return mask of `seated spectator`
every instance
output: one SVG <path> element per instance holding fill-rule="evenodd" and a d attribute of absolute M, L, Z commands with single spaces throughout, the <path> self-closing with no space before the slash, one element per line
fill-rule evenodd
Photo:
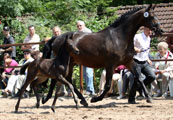
<path fill-rule="evenodd" d="M 22 75 L 18 74 L 18 73 L 20 69 L 15 69 L 14 73 L 10 76 L 7 86 L 3 91 L 2 89 L 2 93 L 6 96 L 13 94 L 13 95 L 18 91 L 20 90 L 23 85 L 25 81 L 26 75 Z M 30 50 L 24 50 L 24 59 L 20 60 L 19 65 L 23 65 L 29 62 L 32 62 L 34 60 L 31 56 Z M 28 92 L 30 90 L 28 86 L 27 89 Z"/>
<path fill-rule="evenodd" d="M 112 81 L 110 89 L 108 92 L 107 96 L 108 96 L 112 93 L 113 93 L 114 82 L 117 81 L 118 81 L 118 91 L 120 96 L 119 97 L 122 95 L 122 77 L 121 72 L 124 68 L 125 70 L 125 66 L 121 65 L 116 68 L 114 73 L 112 77 Z M 100 84 L 100 88 L 99 91 L 100 89 L 99 94 L 101 94 L 103 92 L 106 81 L 106 72 L 104 69 L 101 75 Z"/>
<path fill-rule="evenodd" d="M 5 68 L 3 73 L 2 74 L 1 79 L 3 80 L 0 82 L 0 86 L 3 90 L 5 88 L 8 81 L 8 79 L 12 73 L 12 71 L 15 69 L 13 68 Z M 14 60 L 12 59 L 8 53 L 5 53 L 4 56 L 4 65 L 5 67 L 12 66 L 18 66 L 18 63 Z"/>
<path fill-rule="evenodd" d="M 159 90 L 157 85 L 159 84 L 151 84 L 154 85 L 154 89 L 155 91 L 158 95 L 161 94 L 163 98 L 167 97 L 168 84 L 169 84 L 170 79 L 173 79 L 173 62 L 171 61 L 159 61 L 161 62 L 157 62 L 155 65 L 156 70 L 155 72 L 157 75 L 156 80 L 159 80 L 157 79 L 162 78 L 162 91 L 160 94 L 160 90 Z M 171 52 L 169 51 L 168 50 L 168 44 L 165 42 L 160 42 L 158 45 L 158 53 L 156 55 L 156 59 L 173 59 L 173 56 Z"/>

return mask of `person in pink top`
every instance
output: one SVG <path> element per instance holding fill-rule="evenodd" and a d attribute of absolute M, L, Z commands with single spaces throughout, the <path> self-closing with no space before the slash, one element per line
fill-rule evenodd
<path fill-rule="evenodd" d="M 14 60 L 11 58 L 7 58 L 5 61 L 5 66 L 18 66 L 18 63 Z M 15 69 L 13 68 L 5 68 L 4 71 L 5 73 L 9 73 L 9 74 Z"/>
<path fill-rule="evenodd" d="M 3 74 L 2 72 L 1 78 L 2 80 L 0 82 L 0 87 L 2 88 L 6 87 L 6 85 L 8 81 L 9 76 L 11 75 L 13 70 L 15 69 L 13 68 L 5 68 Z M 5 53 L 4 56 L 4 66 L 18 66 L 18 63 L 14 60 L 12 59 L 8 53 Z"/>
<path fill-rule="evenodd" d="M 10 57 L 8 53 L 5 53 L 4 56 L 4 66 L 18 66 L 18 63 Z M 4 71 L 6 74 L 11 74 L 11 72 L 15 69 L 13 68 L 5 68 Z"/>

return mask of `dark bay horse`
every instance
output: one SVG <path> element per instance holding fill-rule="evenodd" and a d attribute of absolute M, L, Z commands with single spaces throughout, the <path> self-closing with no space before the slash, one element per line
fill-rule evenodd
<path fill-rule="evenodd" d="M 34 90 L 34 92 L 37 98 L 37 105 L 36 103 L 37 108 L 38 108 L 40 104 L 39 103 L 40 99 L 37 88 L 40 83 L 42 83 L 48 79 L 46 78 L 51 78 L 57 81 L 59 81 L 68 86 L 72 92 L 74 99 L 74 100 L 76 104 L 76 108 L 78 108 L 78 103 L 76 97 L 74 93 L 74 86 L 68 81 L 63 77 L 66 77 L 68 74 L 68 72 L 70 60 L 69 52 L 66 51 L 68 50 L 72 52 L 75 52 L 76 55 L 79 52 L 73 44 L 73 42 L 67 41 L 65 42 L 68 43 L 60 46 L 62 47 L 59 47 L 59 51 L 62 51 L 56 58 L 52 59 L 38 58 L 33 61 L 34 62 L 27 63 L 24 65 L 22 67 L 20 71 L 21 74 L 25 74 L 25 71 L 27 67 L 28 69 L 25 83 L 24 84 L 21 89 L 19 96 L 18 101 L 15 107 L 15 112 L 18 112 L 18 110 L 22 94 L 23 94 L 27 86 L 31 83 L 31 86 Z M 56 101 L 58 95 L 56 91 L 54 102 L 53 100 L 52 108 L 50 108 L 54 111 L 55 111 L 54 109 Z M 57 91 L 59 91 L 61 84 L 58 84 Z M 54 61 L 56 61 L 56 65 L 55 63 Z M 54 60 L 57 59 L 59 60 Z"/>
<path fill-rule="evenodd" d="M 73 69 L 74 64 L 79 64 L 94 68 L 99 68 L 104 67 L 106 70 L 106 81 L 105 88 L 104 92 L 99 96 L 91 98 L 91 102 L 96 102 L 102 100 L 107 92 L 110 88 L 112 78 L 113 70 L 118 66 L 123 64 L 124 65 L 134 73 L 135 73 L 134 67 L 132 67 L 133 65 L 133 57 L 135 53 L 134 48 L 134 42 L 133 38 L 137 31 L 141 26 L 144 26 L 149 28 L 154 31 L 155 35 L 161 35 L 162 31 L 154 13 L 154 7 L 156 6 L 150 5 L 148 7 L 144 7 L 135 9 L 124 14 L 120 17 L 112 24 L 106 28 L 98 32 L 94 33 L 84 33 L 80 32 L 74 33 L 71 39 L 79 50 L 80 52 L 78 55 L 73 53 L 70 53 L 71 58 L 72 57 L 70 66 L 69 67 L 69 74 L 67 78 L 70 82 L 71 80 Z M 149 96 L 145 86 L 142 82 L 137 79 L 141 86 L 147 99 L 147 102 L 151 102 L 150 100 L 150 96 Z M 58 38 L 53 42 L 52 49 L 55 54 L 58 54 L 58 49 L 56 48 L 59 44 L 59 42 Z"/>

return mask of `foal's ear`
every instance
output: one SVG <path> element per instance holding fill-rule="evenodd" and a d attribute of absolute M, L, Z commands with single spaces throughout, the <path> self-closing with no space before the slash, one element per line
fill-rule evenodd
<path fill-rule="evenodd" d="M 150 11 L 151 7 L 152 9 L 152 4 L 150 4 L 146 9 L 145 11 L 147 12 Z"/>
<path fill-rule="evenodd" d="M 156 5 L 155 3 L 152 7 L 153 11 L 155 9 Z"/>

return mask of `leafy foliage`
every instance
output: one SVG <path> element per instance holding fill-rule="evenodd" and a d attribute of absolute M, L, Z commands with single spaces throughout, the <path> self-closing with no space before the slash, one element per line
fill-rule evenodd
<path fill-rule="evenodd" d="M 117 7 L 116 9 L 108 8 L 111 6 L 116 6 L 130 4 L 134 4 L 142 2 L 145 3 L 150 3 L 149 0 L 121 0 L 122 1 L 116 0 L 0 0 L 0 30 L 6 25 L 10 26 L 11 30 L 11 34 L 14 36 L 16 43 L 22 43 L 25 37 L 28 33 L 27 27 L 32 24 L 36 27 L 36 32 L 40 37 L 42 41 L 46 37 L 51 37 L 52 33 L 51 28 L 56 25 L 60 26 L 63 32 L 72 31 L 76 31 L 76 20 L 83 20 L 88 28 L 89 28 L 94 32 L 96 32 L 103 29 L 110 24 L 117 18 L 116 13 Z M 79 68 L 77 65 L 74 69 L 74 80 L 78 88 L 79 86 Z M 102 69 L 96 69 L 95 74 L 96 86 L 98 86 L 100 75 Z M 19 47 L 17 47 L 17 60 L 20 60 L 21 57 L 23 57 Z M 2 45 L 3 37 L 2 32 L 0 35 L 0 42 Z M 165 1 L 163 0 L 159 0 L 158 2 Z"/>

